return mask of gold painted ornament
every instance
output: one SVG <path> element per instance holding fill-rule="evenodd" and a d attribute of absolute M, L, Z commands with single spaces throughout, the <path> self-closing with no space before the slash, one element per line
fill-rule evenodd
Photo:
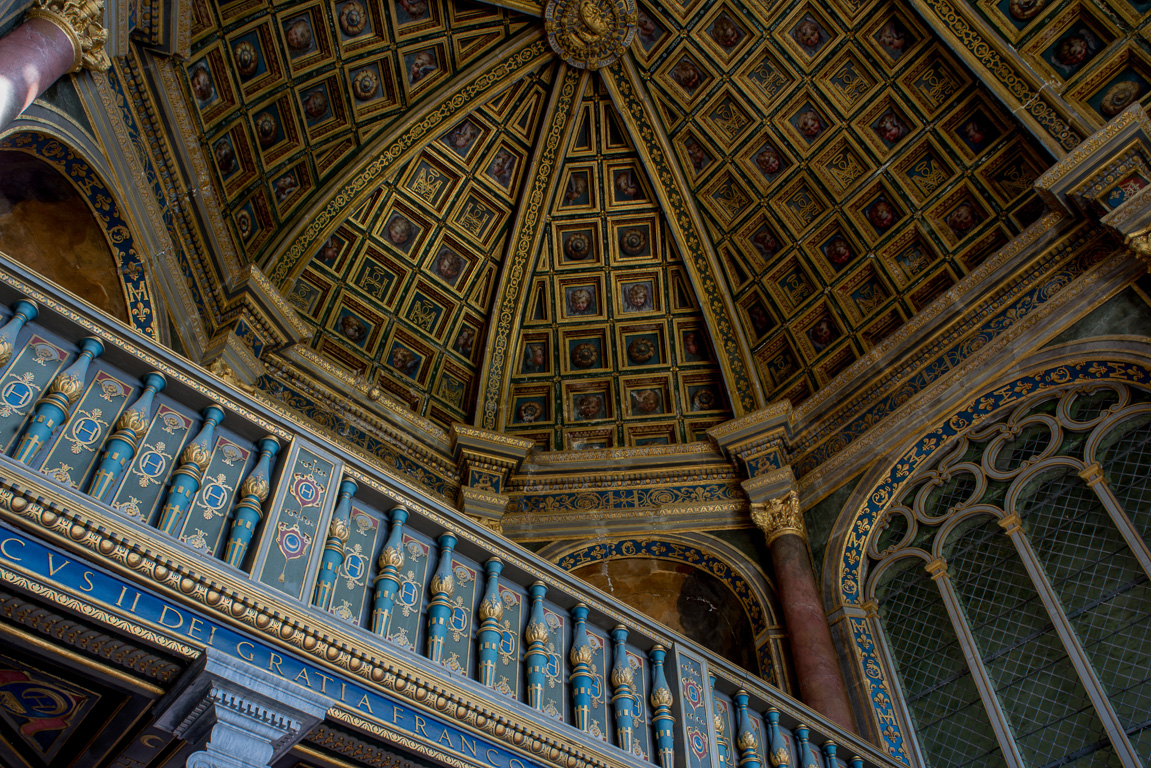
<path fill-rule="evenodd" d="M 607 66 L 619 58 L 635 36 L 638 20 L 635 0 L 550 0 L 545 10 L 545 26 L 550 46 L 570 65 L 577 68 L 594 70 Z"/>

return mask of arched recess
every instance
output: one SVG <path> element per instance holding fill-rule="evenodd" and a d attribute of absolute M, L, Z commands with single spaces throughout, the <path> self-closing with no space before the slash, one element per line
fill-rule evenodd
<path fill-rule="evenodd" d="M 689 567 L 718 582 L 738 604 L 749 626 L 761 677 L 789 693 L 793 677 L 790 650 L 784 642 L 786 631 L 782 624 L 778 595 L 774 585 L 747 555 L 720 539 L 704 534 L 667 534 L 656 536 L 623 537 L 594 543 L 563 541 L 545 547 L 538 553 L 571 573 L 589 566 L 617 561 L 642 562 L 668 562 Z M 635 607 L 651 616 L 641 604 Z"/>
<path fill-rule="evenodd" d="M 0 140 L 0 149 L 22 152 L 42 160 L 61 174 L 80 194 L 102 229 L 116 264 L 127 312 L 127 321 L 133 328 L 157 342 L 165 343 L 167 335 L 162 304 L 152 286 L 152 281 L 143 259 L 135 246 L 132 229 L 117 200 L 117 195 L 109 189 L 86 154 L 77 149 L 69 137 L 58 136 L 53 128 L 39 126 L 34 130 L 22 130 L 7 133 Z"/>
<path fill-rule="evenodd" d="M 1105 679 L 1116 671 L 1090 660 L 1094 638 L 1073 623 L 1087 608 L 1067 610 L 1073 595 L 1060 593 L 1059 557 L 1044 558 L 1042 531 L 1060 529 L 1030 511 L 1037 505 L 1015 507 L 1037 483 L 1066 482 L 1093 505 L 1065 513 L 1068 520 L 1091 514 L 1106 533 L 1106 547 L 1122 552 L 1123 567 L 1135 575 L 1122 583 L 1141 585 L 1151 564 L 1138 524 L 1145 512 L 1128 516 L 1115 496 L 1143 499 L 1145 488 L 1108 490 L 1106 455 L 1136 452 L 1151 460 L 1151 431 L 1146 428 L 1151 401 L 1151 348 L 1144 339 L 1118 337 L 1066 344 L 1017 361 L 982 392 L 952 393 L 953 398 L 931 425 L 876 462 L 850 496 L 832 534 L 823 574 L 828 615 L 838 612 L 848 653 L 846 674 L 855 682 L 855 704 L 870 722 L 865 725 L 892 755 L 904 762 L 936 765 L 911 736 L 912 722 L 922 721 L 922 711 L 911 714 L 908 691 L 901 689 L 896 666 L 906 671 L 915 659 L 901 639 L 884 632 L 885 602 L 895 594 L 935 595 L 940 605 L 921 607 L 922 611 L 946 609 L 960 654 L 953 659 L 968 660 L 954 675 L 969 675 L 972 684 L 965 693 L 989 715 L 983 735 L 993 734 L 991 764 L 1042 764 L 1043 757 L 1021 740 L 1014 724 L 1029 717 L 1011 709 L 1018 703 L 987 659 L 1014 652 L 1006 647 L 989 651 L 976 594 L 963 592 L 981 578 L 983 593 L 997 595 L 1018 575 L 1033 593 L 1018 599 L 1018 619 L 1030 610 L 1037 625 L 1031 645 L 1051 644 L 1049 663 L 1075 670 L 1069 679 L 1091 721 L 1084 755 L 1109 740 L 1126 766 L 1150 759 L 1151 733 L 1122 713 L 1125 704 L 1107 692 L 1144 685 Z M 1104 408 L 1081 425 L 1069 408 L 1075 392 L 1104 392 L 1110 389 L 1142 393 L 1126 401 L 1118 416 Z M 959 541 L 975 535 L 1001 549 L 998 568 L 988 570 L 963 553 Z M 1075 445 L 1079 458 L 1070 460 L 1043 438 L 1044 429 Z M 941 665 L 946 661 L 946 641 L 922 655 Z M 1127 445 L 1107 451 L 1126 438 L 1111 428 L 1123 417 L 1132 425 L 1126 432 Z M 898 566 L 915 549 L 923 562 L 904 573 Z M 952 750 L 958 737 L 951 733 L 946 739 Z M 1048 734 L 1045 743 L 1066 741 Z"/>

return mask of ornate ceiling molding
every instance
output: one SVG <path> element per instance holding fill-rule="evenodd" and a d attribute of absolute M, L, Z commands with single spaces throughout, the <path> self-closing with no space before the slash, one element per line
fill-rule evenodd
<path fill-rule="evenodd" d="M 521 199 L 500 278 L 498 311 L 495 322 L 490 324 L 479 391 L 483 393 L 480 405 L 476 411 L 476 425 L 489 430 L 504 429 L 507 419 L 505 394 L 508 390 L 512 369 L 509 363 L 510 345 L 518 338 L 524 303 L 529 295 L 525 289 L 531 278 L 531 262 L 537 253 L 546 220 L 560 177 L 557 168 L 562 159 L 559 149 L 568 147 L 574 122 L 574 110 L 581 100 L 591 75 L 565 66 L 561 67 L 544 122 L 545 130 L 538 143 L 539 149 L 533 156 L 529 176 L 530 180 Z"/>
<path fill-rule="evenodd" d="M 634 63 L 629 59 L 622 59 L 604 70 L 604 82 L 627 126 L 665 212 L 668 223 L 693 284 L 712 338 L 716 344 L 720 364 L 734 414 L 738 417 L 765 405 L 762 389 L 745 336 L 739 332 L 731 297 L 718 278 L 720 272 L 717 258 L 687 185 L 677 164 L 669 140 L 654 117 L 654 108 L 643 87 Z"/>
<path fill-rule="evenodd" d="M 555 59 L 538 28 L 526 31 L 460 75 L 434 99 L 404 115 L 404 119 L 359 153 L 361 158 L 320 193 L 313 204 L 298 215 L 296 224 L 290 228 L 268 252 L 275 254 L 265 270 L 274 284 L 285 289 L 303 266 L 312 249 L 337 227 L 341 215 L 352 210 L 373 192 L 393 168 L 397 168 L 421 150 L 427 137 L 459 114 L 467 112 L 516 82 L 520 77 Z"/>

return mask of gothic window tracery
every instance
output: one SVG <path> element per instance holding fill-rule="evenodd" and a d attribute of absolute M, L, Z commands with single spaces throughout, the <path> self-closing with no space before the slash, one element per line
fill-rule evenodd
<path fill-rule="evenodd" d="M 998 418 L 974 426 L 911 478 L 898 502 L 888 509 L 869 547 L 868 597 L 875 603 L 887 657 L 896 673 L 923 762 L 931 766 L 1151 766 L 1151 558 L 1147 553 L 1151 521 L 1151 395 L 1120 384 L 1090 384 L 1039 395 Z"/>

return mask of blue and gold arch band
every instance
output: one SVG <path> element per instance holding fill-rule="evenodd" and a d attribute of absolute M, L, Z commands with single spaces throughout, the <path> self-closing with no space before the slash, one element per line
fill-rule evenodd
<path fill-rule="evenodd" d="M 921 438 L 895 461 L 885 478 L 871 489 L 847 530 L 844 548 L 839 557 L 838 596 L 844 606 L 862 608 L 861 585 L 864 577 L 861 567 L 866 558 L 867 542 L 882 514 L 899 496 L 903 487 L 918 467 L 960 434 L 1002 409 L 1047 390 L 1089 382 L 1109 381 L 1144 387 L 1151 385 L 1151 371 L 1146 367 L 1132 363 L 1102 360 L 1088 360 L 1062 365 L 1014 379 L 1002 385 L 975 395 L 967 406 L 957 411 Z M 872 614 L 863 617 L 856 615 L 849 617 L 851 632 L 867 691 L 888 753 L 910 766 L 905 739 L 896 715 L 891 686 L 876 647 L 875 636 L 878 627 Z"/>
<path fill-rule="evenodd" d="M 143 261 L 135 246 L 131 229 L 123 215 L 114 195 L 87 161 L 74 150 L 56 138 L 38 133 L 17 133 L 0 140 L 0 148 L 24 152 L 43 160 L 64 175 L 85 199 L 104 231 L 118 268 L 126 303 L 129 321 L 133 328 L 156 341 L 161 340 L 153 295 Z"/>

